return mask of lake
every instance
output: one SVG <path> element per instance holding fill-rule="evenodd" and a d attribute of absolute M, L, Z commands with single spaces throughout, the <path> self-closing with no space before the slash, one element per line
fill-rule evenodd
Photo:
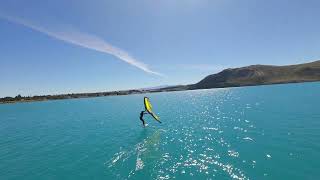
<path fill-rule="evenodd" d="M 122 96 L 115 96 L 81 99 L 77 99 L 0 105 L 0 179 L 44 180 L 49 179 L 75 179 L 79 180 L 94 179 L 242 179 L 319 179 L 320 155 L 320 83 L 301 83 L 299 84 L 290 84 L 188 91 Z M 148 126 L 144 129 L 138 115 L 144 109 L 143 100 L 144 95 L 150 97 L 155 113 L 161 118 L 162 124 L 153 120 L 151 116 L 145 115 Z"/>

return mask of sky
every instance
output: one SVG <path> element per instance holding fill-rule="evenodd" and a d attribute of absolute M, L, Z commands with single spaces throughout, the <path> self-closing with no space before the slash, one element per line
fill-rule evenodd
<path fill-rule="evenodd" d="M 175 85 L 196 83 L 209 74 L 216 73 L 226 68 L 231 68 L 255 64 L 262 64 L 283 65 L 309 62 L 320 59 L 320 25 L 319 21 L 320 13 L 320 1 L 314 0 L 240 0 L 134 0 L 57 0 L 53 1 L 35 0 L 0 0 L 0 97 L 21 95 L 25 96 L 68 93 L 110 91 L 167 85 Z"/>

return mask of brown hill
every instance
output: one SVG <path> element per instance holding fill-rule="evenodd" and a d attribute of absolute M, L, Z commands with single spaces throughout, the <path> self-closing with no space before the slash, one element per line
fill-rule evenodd
<path fill-rule="evenodd" d="M 199 82 L 193 85 L 189 85 L 189 89 L 202 89 L 213 88 L 226 87 L 241 86 L 262 85 L 267 84 L 290 83 L 301 82 L 320 81 L 320 61 L 317 61 L 309 63 L 302 64 L 283 66 L 259 65 L 253 65 L 245 67 L 238 68 L 226 69 L 217 74 L 209 75 Z"/>

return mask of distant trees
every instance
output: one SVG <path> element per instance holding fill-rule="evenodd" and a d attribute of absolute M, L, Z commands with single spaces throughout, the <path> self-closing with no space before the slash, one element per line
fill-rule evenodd
<path fill-rule="evenodd" d="M 122 95 L 135 94 L 149 92 L 156 92 L 156 90 L 152 91 L 131 90 L 125 90 L 123 91 L 112 91 L 106 92 L 86 93 L 79 93 L 73 94 L 75 93 L 70 94 L 46 95 L 24 96 L 21 96 L 19 93 L 17 96 L 13 97 L 8 97 L 0 98 L 0 103 L 4 103 L 23 102 L 36 101 L 55 100 L 63 99 L 80 98 L 96 97 L 105 96 L 111 96 Z"/>
<path fill-rule="evenodd" d="M 12 97 L 3 97 L 5 98 L 1 98 L 1 101 L 7 102 L 12 101 L 14 101 L 14 98 Z"/>
<path fill-rule="evenodd" d="M 0 102 L 6 102 L 21 101 L 23 99 L 24 99 L 19 93 L 18 95 L 13 98 L 14 97 L 11 97 L 7 96 L 9 97 L 0 98 Z"/>
<path fill-rule="evenodd" d="M 21 100 L 22 98 L 22 97 L 19 93 L 16 97 L 15 95 L 15 99 L 17 100 Z"/>

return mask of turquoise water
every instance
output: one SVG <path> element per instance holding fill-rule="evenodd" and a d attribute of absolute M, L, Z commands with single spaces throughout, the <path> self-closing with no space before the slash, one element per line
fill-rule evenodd
<path fill-rule="evenodd" d="M 44 180 L 49 179 L 177 179 L 313 179 L 319 179 L 320 154 L 320 83 L 295 84 L 248 87 L 147 94 L 153 103 L 155 110 L 163 122 L 161 125 L 147 116 L 148 128 L 143 128 L 139 119 L 139 113 L 143 108 L 143 95 L 120 96 L 40 102 L 0 105 L 0 179 Z"/>

